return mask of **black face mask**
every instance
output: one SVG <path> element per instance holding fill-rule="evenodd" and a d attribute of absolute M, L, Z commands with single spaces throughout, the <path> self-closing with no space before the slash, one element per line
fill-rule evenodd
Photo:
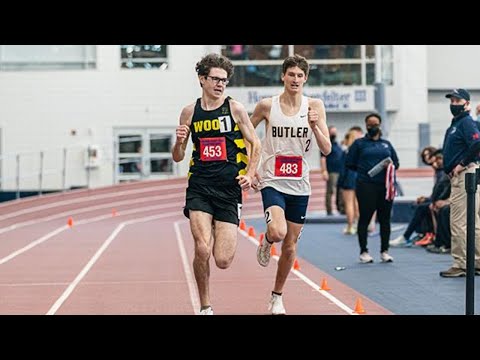
<path fill-rule="evenodd" d="M 330 140 L 332 143 L 335 142 L 336 138 L 336 135 L 332 135 L 331 137 L 330 135 Z"/>
<path fill-rule="evenodd" d="M 380 127 L 378 126 L 375 126 L 367 128 L 368 135 L 371 137 L 374 137 L 380 133 Z"/>
<path fill-rule="evenodd" d="M 461 114 L 464 110 L 464 105 L 455 105 L 451 104 L 450 106 L 450 110 L 453 116 L 456 117 Z"/>

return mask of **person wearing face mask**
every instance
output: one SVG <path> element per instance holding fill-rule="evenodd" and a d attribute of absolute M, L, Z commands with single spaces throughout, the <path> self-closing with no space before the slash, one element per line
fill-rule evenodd
<path fill-rule="evenodd" d="M 453 118 L 450 126 L 446 131 L 443 144 L 444 154 L 444 172 L 450 176 L 451 182 L 450 211 L 451 241 L 451 253 L 453 260 L 452 266 L 447 270 L 439 272 L 441 277 L 461 277 L 466 276 L 466 220 L 467 194 L 465 190 L 465 174 L 469 172 L 475 173 L 478 166 L 480 147 L 480 132 L 474 120 L 470 115 L 470 95 L 467 90 L 458 88 L 447 94 L 446 98 L 450 99 L 450 108 Z M 476 200 L 475 257 L 475 274 L 480 276 L 480 218 L 479 214 L 480 194 L 477 190 Z"/>
<path fill-rule="evenodd" d="M 341 169 L 343 151 L 337 141 L 337 130 L 335 126 L 329 126 L 328 130 L 329 130 L 330 141 L 332 145 L 332 152 L 327 156 L 321 156 L 321 173 L 323 180 L 327 181 L 326 188 L 326 196 L 325 198 L 327 215 L 333 215 L 332 199 L 334 193 L 336 196 L 336 205 L 337 209 L 341 214 L 345 213 L 342 195 L 338 190 L 337 184 Z"/>
<path fill-rule="evenodd" d="M 387 169 L 390 165 L 385 163 L 385 168 L 381 171 L 372 177 L 368 174 L 370 170 L 383 160 L 390 157 L 395 169 L 399 169 L 399 161 L 395 150 L 390 142 L 382 138 L 380 128 L 382 119 L 379 114 L 373 113 L 366 116 L 365 121 L 367 133 L 364 137 L 356 140 L 349 149 L 346 160 L 346 167 L 357 172 L 356 193 L 359 206 L 359 218 L 357 232 L 360 249 L 360 263 L 372 263 L 373 259 L 369 253 L 367 245 L 368 226 L 373 215 L 376 210 L 378 221 L 380 225 L 381 247 L 380 258 L 382 262 L 393 262 L 393 257 L 388 253 L 391 228 L 391 213 L 393 202 L 393 198 L 387 188 L 388 187 L 387 180 L 392 178 L 387 176 Z"/>

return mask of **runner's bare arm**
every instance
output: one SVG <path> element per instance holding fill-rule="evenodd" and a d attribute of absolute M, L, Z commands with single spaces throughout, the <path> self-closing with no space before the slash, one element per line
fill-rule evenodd
<path fill-rule="evenodd" d="M 261 144 L 254 127 L 248 116 L 248 114 L 244 106 L 238 102 L 232 100 L 231 106 L 234 117 L 244 138 L 248 143 L 250 148 L 246 150 L 249 157 L 249 161 L 246 170 L 246 175 L 241 175 L 238 177 L 239 183 L 243 190 L 248 190 L 251 186 L 259 162 L 260 156 Z"/>
<path fill-rule="evenodd" d="M 172 149 L 172 157 L 175 162 L 179 162 L 183 160 L 185 156 L 185 152 L 190 134 L 190 129 L 189 127 L 191 123 L 195 104 L 190 104 L 183 109 L 180 116 L 180 124 L 176 129 L 176 141 Z"/>
<path fill-rule="evenodd" d="M 315 136 L 316 141 L 319 148 L 322 154 L 326 156 L 330 154 L 331 150 L 331 145 L 328 128 L 326 122 L 326 114 L 324 105 L 322 100 L 318 99 L 309 99 L 309 107 L 308 118 L 309 124 Z"/>
<path fill-rule="evenodd" d="M 258 103 L 257 104 L 252 115 L 251 114 L 250 120 L 254 128 L 258 128 L 257 127 L 264 119 L 267 123 L 269 117 L 271 106 L 272 101 L 271 98 L 266 98 L 268 99 L 263 99 Z M 251 150 L 251 145 L 247 142 L 246 141 L 247 152 L 250 156 Z"/>
<path fill-rule="evenodd" d="M 256 106 L 253 113 L 250 118 L 250 120 L 254 127 L 255 129 L 259 124 L 260 122 L 264 120 L 268 122 L 272 103 L 272 99 L 270 98 L 265 98 L 267 99 L 262 99 Z"/>

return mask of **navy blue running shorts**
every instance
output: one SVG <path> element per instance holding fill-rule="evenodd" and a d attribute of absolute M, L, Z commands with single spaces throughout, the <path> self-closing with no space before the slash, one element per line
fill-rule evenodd
<path fill-rule="evenodd" d="M 272 206 L 278 206 L 282 208 L 285 212 L 286 220 L 294 223 L 301 224 L 305 223 L 306 214 L 309 200 L 309 195 L 304 196 L 290 195 L 280 192 L 275 189 L 271 187 L 267 187 L 261 190 L 262 198 L 263 202 L 264 210 L 265 211 Z"/>

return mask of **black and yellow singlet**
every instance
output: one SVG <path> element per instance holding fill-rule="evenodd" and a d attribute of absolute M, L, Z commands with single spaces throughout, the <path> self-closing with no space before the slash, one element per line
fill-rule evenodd
<path fill-rule="evenodd" d="M 242 133 L 233 118 L 230 106 L 230 97 L 227 97 L 224 102 L 219 108 L 209 111 L 202 109 L 201 104 L 201 99 L 197 99 L 190 127 L 193 144 L 193 149 L 188 177 L 190 182 L 209 185 L 232 185 L 239 182 L 235 179 L 238 175 L 242 175 L 246 174 L 246 168 L 248 161 L 246 149 Z"/>

